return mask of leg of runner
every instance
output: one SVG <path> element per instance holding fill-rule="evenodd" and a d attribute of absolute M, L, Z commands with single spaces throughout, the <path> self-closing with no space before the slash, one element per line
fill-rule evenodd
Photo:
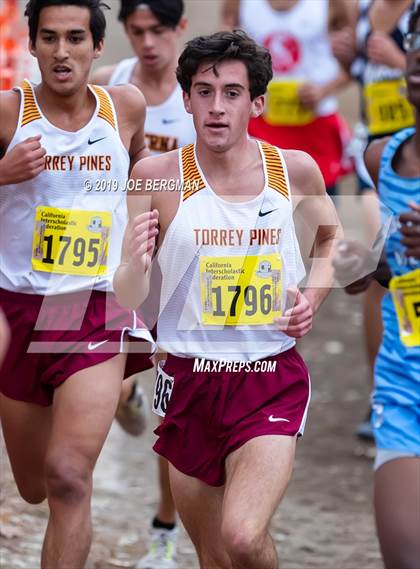
<path fill-rule="evenodd" d="M 160 499 L 159 508 L 157 514 L 158 519 L 166 524 L 175 524 L 176 520 L 176 511 L 170 485 L 169 472 L 169 465 L 167 460 L 159 456 L 158 460 L 160 492 Z"/>
<path fill-rule="evenodd" d="M 7 321 L 3 312 L 0 307 L 0 368 L 2 364 L 5 357 L 10 340 L 10 332 L 9 327 Z"/>
<path fill-rule="evenodd" d="M 182 521 L 196 549 L 201 568 L 224 569 L 233 569 L 229 555 L 223 545 L 220 529 L 221 525 L 224 487 L 212 487 L 193 477 L 187 476 L 176 469 L 173 465 L 169 464 L 171 486 L 178 511 Z"/>
<path fill-rule="evenodd" d="M 89 550 L 91 539 L 90 503 L 92 490 L 92 475 L 95 464 L 111 425 L 118 401 L 125 362 L 125 355 L 119 355 L 104 362 L 77 372 L 56 389 L 52 409 L 52 424 L 51 435 L 46 454 L 45 473 L 48 503 L 50 508 L 50 515 L 42 555 L 42 568 L 80 568 L 84 566 Z"/>
<path fill-rule="evenodd" d="M 420 457 L 405 457 L 387 462 L 378 468 L 375 474 L 375 506 L 377 530 L 386 569 L 418 569 L 420 560 Z"/>
<path fill-rule="evenodd" d="M 35 504 L 42 502 L 46 497 L 46 492 L 44 472 L 46 451 L 50 435 L 52 408 L 14 400 L 0 394 L 0 412 L 2 428 L 6 446 L 14 477 L 19 491 L 23 499 L 30 503 Z"/>
<path fill-rule="evenodd" d="M 146 430 L 148 421 L 150 405 L 148 399 L 143 390 L 139 385 L 135 375 L 124 380 L 122 387 L 119 401 L 115 417 L 121 428 L 127 433 L 133 436 L 140 436 Z"/>
<path fill-rule="evenodd" d="M 182 474 L 171 466 L 171 484 L 176 504 L 182 520 L 197 550 L 202 568 L 216 567 L 222 569 L 278 569 L 278 559 L 271 537 L 268 532 L 268 525 L 285 491 L 291 475 L 293 463 L 296 438 L 276 435 L 258 437 L 249 441 L 229 456 L 226 462 L 226 471 L 227 477 L 224 494 L 222 488 L 213 488 L 197 480 Z"/>
<path fill-rule="evenodd" d="M 271 537 L 268 532 L 268 525 L 283 496 L 291 476 L 295 452 L 296 438 L 278 435 L 255 437 L 229 456 L 226 462 L 227 476 L 222 515 L 222 534 L 224 542 L 235 569 L 277 569 L 279 565 L 276 551 Z"/>

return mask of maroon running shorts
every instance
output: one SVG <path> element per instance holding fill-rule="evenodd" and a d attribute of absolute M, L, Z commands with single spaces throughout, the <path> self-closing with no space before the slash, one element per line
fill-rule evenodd
<path fill-rule="evenodd" d="M 146 338 L 148 334 L 134 312 L 121 307 L 117 302 L 113 294 L 97 291 L 91 291 L 44 297 L 39 295 L 15 293 L 0 288 L 0 303 L 11 328 L 11 339 L 9 349 L 0 372 L 0 391 L 6 396 L 13 399 L 47 406 L 52 404 L 55 388 L 76 372 L 108 360 L 122 351 L 128 351 L 124 378 L 152 367 L 151 357 L 152 345 L 146 340 L 140 341 L 142 336 Z M 135 327 L 138 338 L 130 337 L 128 332 Z"/>
<path fill-rule="evenodd" d="M 223 485 L 225 481 L 225 461 L 228 455 L 253 438 L 264 435 L 282 435 L 293 436 L 303 434 L 310 394 L 310 383 L 308 371 L 303 360 L 296 350 L 293 348 L 259 362 L 276 361 L 276 371 L 252 371 L 230 372 L 194 371 L 194 358 L 179 358 L 169 354 L 164 367 L 165 373 L 174 378 L 173 389 L 164 420 L 155 432 L 159 437 L 153 449 L 167 459 L 180 471 L 213 486 Z"/>

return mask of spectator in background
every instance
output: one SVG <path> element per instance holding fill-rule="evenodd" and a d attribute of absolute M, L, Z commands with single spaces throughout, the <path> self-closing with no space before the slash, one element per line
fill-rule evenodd
<path fill-rule="evenodd" d="M 349 25 L 350 21 L 344 0 L 270 0 L 224 0 L 222 15 L 224 28 L 240 27 L 247 31 L 256 41 L 270 50 L 272 56 L 274 76 L 268 90 L 265 112 L 262 116 L 250 121 L 249 132 L 252 136 L 265 140 L 282 148 L 298 149 L 308 152 L 316 161 L 321 170 L 329 194 L 334 196 L 338 179 L 352 168 L 343 158 L 344 142 L 347 132 L 343 119 L 337 114 L 337 103 L 332 95 L 349 80 L 347 72 L 341 70 L 331 51 L 329 32 Z"/>

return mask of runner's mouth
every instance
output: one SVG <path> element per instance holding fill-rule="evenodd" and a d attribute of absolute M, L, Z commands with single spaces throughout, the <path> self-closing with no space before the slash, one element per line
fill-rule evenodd
<path fill-rule="evenodd" d="M 216 129 L 220 129 L 227 128 L 228 126 L 227 124 L 223 123 L 207 123 L 205 126 L 209 128 Z"/>
<path fill-rule="evenodd" d="M 70 76 L 72 72 L 71 68 L 65 65 L 57 65 L 53 67 L 53 71 L 56 77 L 59 81 L 63 81 L 67 80 Z"/>

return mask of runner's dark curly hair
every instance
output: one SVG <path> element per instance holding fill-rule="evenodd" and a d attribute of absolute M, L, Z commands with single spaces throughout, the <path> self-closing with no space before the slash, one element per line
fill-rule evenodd
<path fill-rule="evenodd" d="M 259 45 L 242 30 L 237 30 L 218 32 L 208 36 L 197 37 L 188 42 L 178 61 L 178 67 L 176 73 L 178 81 L 185 92 L 190 93 L 192 82 L 192 78 L 196 73 L 199 66 L 203 63 L 208 63 L 217 77 L 217 65 L 226 60 L 235 60 L 243 62 L 247 69 L 250 86 L 250 96 L 252 100 L 265 93 L 267 86 L 273 75 L 271 55 L 267 49 Z"/>

